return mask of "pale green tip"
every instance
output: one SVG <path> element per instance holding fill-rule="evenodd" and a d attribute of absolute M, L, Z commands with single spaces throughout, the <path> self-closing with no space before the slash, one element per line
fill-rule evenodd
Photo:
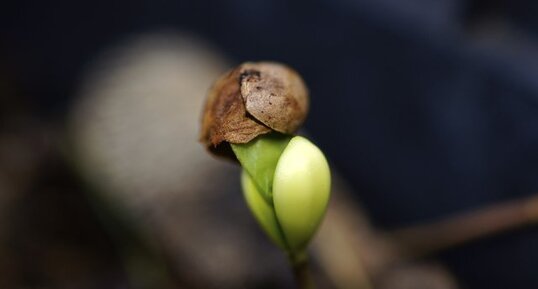
<path fill-rule="evenodd" d="M 319 226 L 325 213 L 330 195 L 331 179 L 328 163 L 322 152 L 312 143 L 304 137 L 297 136 L 289 140 L 283 139 L 273 143 L 262 139 L 256 143 L 263 145 L 236 146 L 234 150 L 241 158 L 243 164 L 259 175 L 252 177 L 245 167 L 241 177 L 244 196 L 249 207 L 258 222 L 274 243 L 287 252 L 292 256 L 300 256 Z M 267 179 L 273 180 L 270 186 L 259 186 Z M 272 194 L 269 190 L 265 194 L 259 190 L 263 187 L 267 190 L 272 187 Z M 274 174 L 266 175 L 274 170 Z M 262 157 L 258 155 L 269 154 Z M 277 151 L 282 153 L 277 155 Z"/>
<path fill-rule="evenodd" d="M 304 137 L 297 136 L 292 138 L 280 157 L 276 167 L 273 182 L 273 203 L 277 220 L 284 235 L 289 249 L 293 251 L 299 251 L 304 249 L 316 231 L 324 216 L 330 195 L 331 181 L 330 171 L 327 160 L 319 148 Z"/>

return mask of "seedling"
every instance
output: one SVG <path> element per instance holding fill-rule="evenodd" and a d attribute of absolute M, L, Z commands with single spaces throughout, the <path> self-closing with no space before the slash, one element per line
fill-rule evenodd
<path fill-rule="evenodd" d="M 321 150 L 303 136 L 293 136 L 305 119 L 309 103 L 307 90 L 301 77 L 292 69 L 281 64 L 268 62 L 245 63 L 221 76 L 210 90 L 203 114 L 201 140 L 212 153 L 238 161 L 243 169 L 241 180 L 244 197 L 252 213 L 262 228 L 273 242 L 286 253 L 294 272 L 299 288 L 312 288 L 313 284 L 308 272 L 306 248 L 323 218 L 329 200 L 331 181 L 329 166 Z"/>

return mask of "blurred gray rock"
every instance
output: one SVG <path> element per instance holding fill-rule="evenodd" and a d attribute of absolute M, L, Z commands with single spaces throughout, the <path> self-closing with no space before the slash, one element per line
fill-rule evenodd
<path fill-rule="evenodd" d="M 213 159 L 198 142 L 200 114 L 208 87 L 227 67 L 225 60 L 199 40 L 185 34 L 169 32 L 137 36 L 104 53 L 95 61 L 82 81 L 79 96 L 73 107 L 69 125 L 75 162 L 84 178 L 96 189 L 98 197 L 115 207 L 118 213 L 124 214 L 149 242 L 164 249 L 166 255 L 172 259 L 174 270 L 204 288 L 246 288 L 265 283 L 275 287 L 284 288 L 291 283 L 284 256 L 265 239 L 246 208 L 238 185 L 239 167 L 226 161 Z"/>

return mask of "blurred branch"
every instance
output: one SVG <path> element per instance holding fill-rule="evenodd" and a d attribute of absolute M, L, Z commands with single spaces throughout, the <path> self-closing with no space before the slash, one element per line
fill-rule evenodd
<path fill-rule="evenodd" d="M 458 215 L 434 222 L 397 230 L 389 233 L 389 237 L 399 246 L 402 254 L 407 257 L 416 257 L 421 256 L 445 249 L 471 241 L 489 236 L 527 225 L 538 223 L 538 195 L 523 199 L 497 204 Z"/>
<path fill-rule="evenodd" d="M 435 280 L 438 288 L 458 288 L 448 272 L 441 269 L 431 270 L 435 264 L 419 267 L 414 263 L 407 263 L 412 259 L 430 254 L 472 241 L 498 234 L 525 226 L 538 223 L 538 194 L 524 199 L 500 203 L 449 217 L 442 220 L 387 232 L 379 231 L 372 227 L 362 209 L 353 202 L 347 193 L 351 190 L 337 181 L 330 210 L 314 245 L 315 250 L 321 266 L 336 288 L 373 288 L 391 278 L 394 268 L 405 268 L 406 272 L 410 270 L 414 275 L 405 274 L 406 278 L 418 284 Z"/>

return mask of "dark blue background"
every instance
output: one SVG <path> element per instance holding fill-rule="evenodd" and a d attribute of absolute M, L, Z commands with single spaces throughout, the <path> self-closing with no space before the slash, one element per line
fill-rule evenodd
<path fill-rule="evenodd" d="M 24 95 L 30 96 L 45 117 L 60 118 L 65 113 L 81 72 L 99 51 L 125 35 L 167 27 L 173 27 L 197 33 L 225 52 L 238 63 L 247 60 L 271 59 L 288 63 L 302 73 L 311 90 L 312 108 L 307 124 L 308 130 L 351 184 L 375 223 L 382 228 L 393 228 L 439 218 L 499 201 L 508 200 L 538 192 L 538 1 L 381 0 L 253 1 L 169 1 L 161 0 L 103 1 L 54 1 L 20 1 L 0 4 L 0 50 L 6 57 L 2 61 L 14 71 L 14 78 Z M 465 288 L 538 288 L 538 229 L 528 228 L 454 249 L 441 256 Z"/>

